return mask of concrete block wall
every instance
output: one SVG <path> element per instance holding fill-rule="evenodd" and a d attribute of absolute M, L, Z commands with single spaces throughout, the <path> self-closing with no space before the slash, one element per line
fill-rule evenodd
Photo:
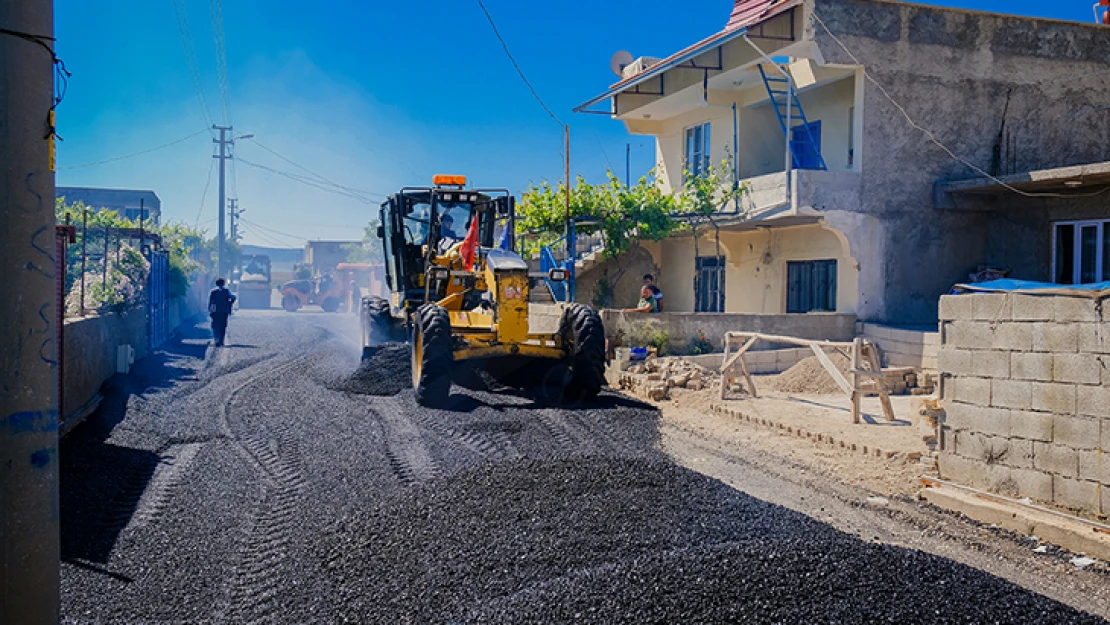
<path fill-rule="evenodd" d="M 941 340 L 938 362 L 946 417 L 941 430 L 940 472 L 943 478 L 1007 495 L 1023 497 L 1087 513 L 1110 515 L 1110 398 L 1110 313 L 1104 321 L 1100 307 L 1091 298 L 1054 295 L 1048 296 L 1019 293 L 973 293 L 940 298 Z"/>
<path fill-rule="evenodd" d="M 882 356 L 882 365 L 894 367 L 911 367 L 931 371 L 937 371 L 937 358 L 940 346 L 940 334 L 932 328 L 927 330 L 922 328 L 902 328 L 871 323 L 860 323 L 857 331 L 859 335 L 877 345 Z"/>
<path fill-rule="evenodd" d="M 134 349 L 136 360 L 147 354 L 147 318 L 142 309 L 120 314 L 112 314 L 74 318 L 65 320 L 64 337 L 65 350 L 63 375 L 64 393 L 63 420 L 94 397 L 104 382 L 116 373 L 117 349 L 120 345 L 129 345 Z"/>

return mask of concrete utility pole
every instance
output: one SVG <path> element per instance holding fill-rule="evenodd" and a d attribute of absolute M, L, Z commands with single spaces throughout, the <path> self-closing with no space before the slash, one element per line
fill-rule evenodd
<path fill-rule="evenodd" d="M 228 210 L 230 218 L 230 239 L 235 242 L 238 242 L 238 219 L 239 213 L 237 209 L 237 199 L 233 198 L 228 200 Z"/>
<path fill-rule="evenodd" d="M 0 212 L 6 220 L 0 235 L 0 269 L 7 295 L 0 306 L 0 623 L 35 625 L 59 622 L 59 528 L 56 365 L 58 351 L 55 312 L 55 183 L 51 151 L 54 96 L 53 0 L 6 0 L 0 3 Z"/>
<path fill-rule="evenodd" d="M 225 164 L 230 155 L 225 148 L 234 141 L 230 136 L 232 130 L 231 126 L 223 127 L 214 125 L 213 129 L 220 130 L 220 138 L 212 141 L 219 145 L 219 154 L 212 156 L 220 160 L 219 177 L 219 204 L 218 241 L 217 252 L 218 256 L 217 267 L 217 276 L 227 278 L 229 273 L 227 266 L 225 216 L 226 199 L 225 194 Z"/>

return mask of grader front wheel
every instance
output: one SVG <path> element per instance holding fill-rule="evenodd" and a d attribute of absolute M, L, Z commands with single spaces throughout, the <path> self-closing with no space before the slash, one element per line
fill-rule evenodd
<path fill-rule="evenodd" d="M 605 341 L 603 324 L 599 314 L 593 309 L 581 304 L 572 304 L 565 309 L 560 325 L 560 334 L 569 348 L 570 377 L 564 393 L 564 399 L 575 401 L 590 400 L 596 398 L 605 382 Z"/>
<path fill-rule="evenodd" d="M 446 309 L 434 304 L 426 304 L 416 311 L 412 332 L 411 351 L 412 380 L 417 403 L 429 407 L 442 406 L 448 398 L 451 384 L 452 348 L 450 317 Z"/>

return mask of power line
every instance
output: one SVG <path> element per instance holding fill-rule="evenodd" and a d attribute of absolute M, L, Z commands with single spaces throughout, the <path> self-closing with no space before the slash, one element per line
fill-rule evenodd
<path fill-rule="evenodd" d="M 1078 194 L 1069 194 L 1045 192 L 1028 192 L 1014 186 L 989 173 L 969 160 L 957 154 L 938 139 L 933 132 L 917 123 L 909 114 L 904 107 L 893 98 L 882 85 L 873 78 L 865 66 L 829 28 L 817 14 L 813 12 L 813 17 L 822 27 L 829 36 L 833 39 L 858 66 L 864 68 L 863 72 L 866 79 L 876 86 L 879 90 L 905 118 L 911 127 L 925 134 L 928 139 L 953 159 L 963 164 L 993 182 L 1013 192 L 1026 197 L 1038 197 L 1073 198 L 1092 197 L 1110 190 L 1110 186 L 1092 193 Z"/>
<path fill-rule="evenodd" d="M 222 11 L 222 0 L 210 0 L 210 7 L 218 82 L 225 125 L 232 126 L 230 89 L 226 51 L 226 39 Z"/>
<path fill-rule="evenodd" d="M 295 162 L 252 138 L 254 144 L 282 160 L 310 174 L 323 182 L 343 190 L 354 193 L 372 196 L 376 195 L 384 198 L 384 195 L 358 189 L 339 184 Z"/>
<path fill-rule="evenodd" d="M 244 218 L 243 222 L 270 234 L 276 235 L 290 239 L 301 241 L 307 241 L 308 237 L 299 236 L 286 233 L 264 226 L 256 222 L 251 221 Z"/>
<path fill-rule="evenodd" d="M 206 185 L 205 185 L 197 215 L 194 225 L 194 229 L 198 227 L 200 218 L 203 212 L 205 202 L 208 191 L 210 187 L 212 176 L 212 172 L 214 168 L 216 160 L 215 159 L 211 159 L 206 181 Z"/>
<path fill-rule="evenodd" d="M 63 167 L 59 169 L 65 170 L 69 170 L 100 165 L 127 159 L 146 154 L 169 147 L 181 143 L 199 135 L 210 131 L 206 128 L 171 142 L 130 154 L 98 161 Z"/>
<path fill-rule="evenodd" d="M 326 186 L 320 182 L 307 177 L 280 170 L 263 165 L 238 157 L 237 160 L 249 166 L 257 168 L 324 191 L 352 198 L 370 205 L 375 205 L 376 201 L 361 194 L 364 193 L 370 195 L 381 195 L 376 193 L 356 191 L 349 191 L 344 188 L 337 188 L 334 186 Z"/>
<path fill-rule="evenodd" d="M 500 42 L 505 53 L 511 62 L 517 73 L 528 88 L 536 100 L 553 120 L 561 126 L 566 127 L 546 104 L 539 95 L 526 76 L 510 51 L 504 39 L 500 33 L 491 15 L 485 6 L 483 0 L 477 0 L 478 4 L 484 13 L 495 35 Z"/>
<path fill-rule="evenodd" d="M 202 119 L 208 129 L 213 125 L 211 116 L 203 86 L 195 49 L 192 39 L 184 4 L 182 0 L 173 0 L 175 13 L 187 63 L 201 110 Z"/>

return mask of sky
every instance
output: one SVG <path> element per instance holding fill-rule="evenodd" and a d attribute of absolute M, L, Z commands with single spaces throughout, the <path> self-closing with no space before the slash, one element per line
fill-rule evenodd
<path fill-rule="evenodd" d="M 209 125 L 234 125 L 234 135 L 253 134 L 234 145 L 238 161 L 228 162 L 226 189 L 243 210 L 243 243 L 298 248 L 308 239 L 358 240 L 382 197 L 405 186 L 428 185 L 435 173 L 464 174 L 475 187 L 506 187 L 517 193 L 530 184 L 563 177 L 562 129 L 539 104 L 517 74 L 475 0 L 315 0 L 112 0 L 55 0 L 57 51 L 72 74 L 63 103 L 58 108 L 58 185 L 151 189 L 162 199 L 163 220 L 196 224 L 214 234 L 218 215 L 218 168 Z M 615 79 L 608 61 L 618 49 L 640 56 L 664 57 L 723 28 L 733 0 L 642 0 L 632 3 L 585 0 L 484 0 L 511 52 L 544 102 L 571 130 L 571 171 L 597 183 L 610 168 L 623 177 L 628 146 L 634 178 L 654 166 L 654 140 L 626 134 L 622 124 L 604 116 L 573 114 L 571 108 L 604 91 Z M 947 0 L 931 4 L 1092 22 L 1091 2 L 1034 3 L 1029 0 Z M 360 192 L 369 202 L 306 185 L 270 170 L 303 176 L 317 175 Z M 222 47 L 226 52 L 226 99 L 222 95 L 213 14 L 213 6 L 222 7 Z M 88 165 L 175 143 L 135 157 Z M 185 50 L 194 50 L 196 81 Z M 189 36 L 182 36 L 182 11 Z"/>

